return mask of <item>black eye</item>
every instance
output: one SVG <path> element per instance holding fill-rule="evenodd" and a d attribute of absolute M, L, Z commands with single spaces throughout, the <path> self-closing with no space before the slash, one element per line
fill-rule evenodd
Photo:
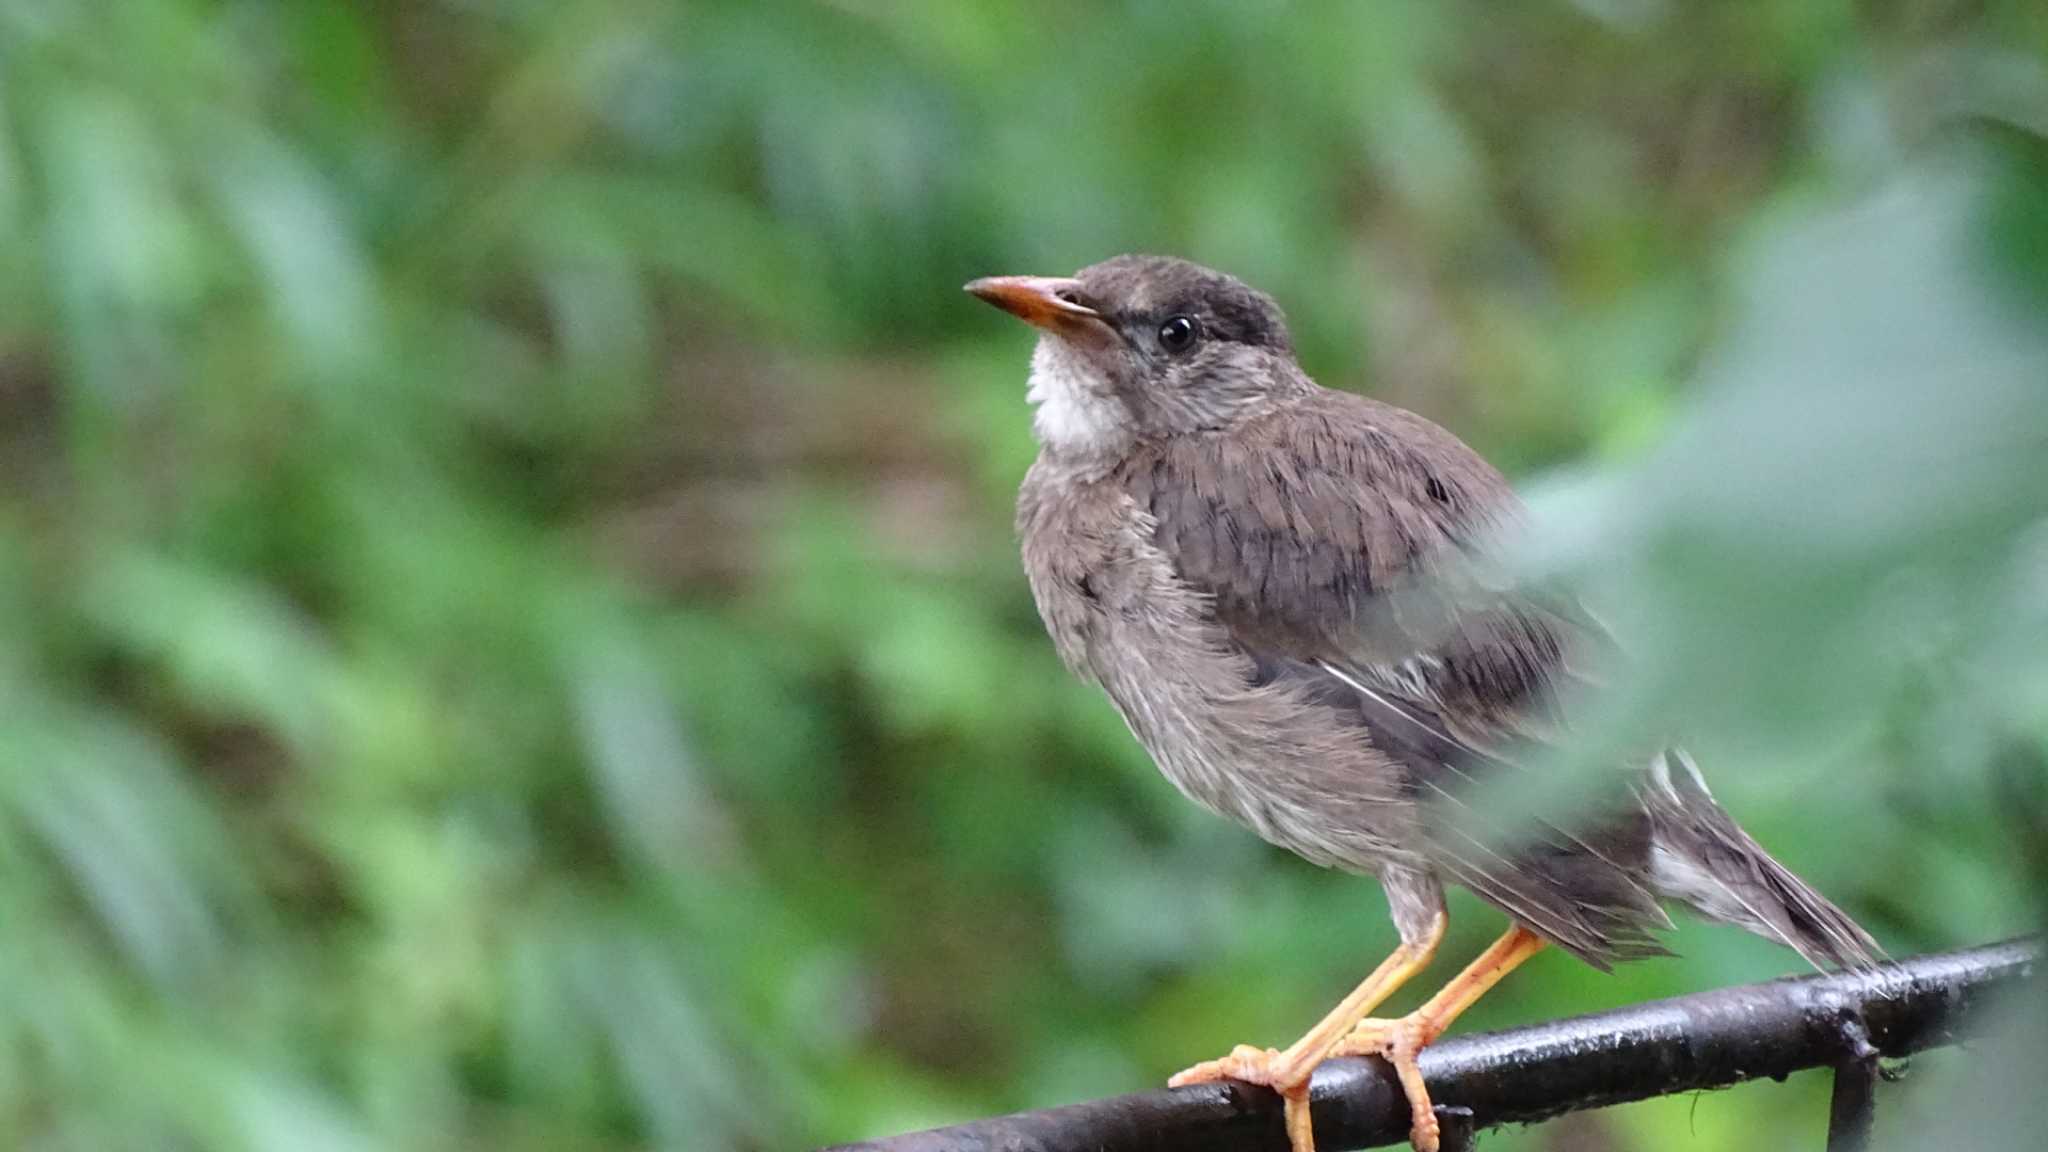
<path fill-rule="evenodd" d="M 1170 353 L 1182 353 L 1193 347 L 1200 335 L 1199 323 L 1192 316 L 1176 315 L 1163 322 L 1158 331 L 1158 339 L 1162 347 Z"/>

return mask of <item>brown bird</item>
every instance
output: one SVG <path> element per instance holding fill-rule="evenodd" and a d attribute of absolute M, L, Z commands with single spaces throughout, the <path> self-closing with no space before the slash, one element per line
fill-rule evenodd
<path fill-rule="evenodd" d="M 972 281 L 966 290 L 1041 329 L 1027 390 L 1041 452 L 1021 486 L 1017 517 L 1025 566 L 1041 617 L 1066 664 L 1102 687 L 1168 779 L 1190 798 L 1315 863 L 1378 877 L 1401 941 L 1393 953 L 1314 1027 L 1285 1050 L 1240 1047 L 1173 1077 L 1174 1085 L 1232 1078 L 1281 1093 L 1295 1152 L 1312 1152 L 1308 1086 L 1315 1066 L 1336 1055 L 1378 1053 L 1396 1069 L 1411 1104 L 1414 1147 L 1433 1152 L 1439 1130 L 1415 1057 L 1499 979 L 1549 942 L 1597 967 L 1662 952 L 1652 932 L 1669 926 L 1660 897 L 1785 943 L 1814 964 L 1867 965 L 1876 945 L 1852 920 L 1773 859 L 1716 804 L 1690 758 L 1675 748 L 1645 758 L 1624 801 L 1586 828 L 1544 827 L 1504 852 L 1442 817 L 1474 781 L 1511 768 L 1518 751 L 1552 735 L 1557 694 L 1587 630 L 1573 615 L 1527 598 L 1477 594 L 1459 575 L 1485 536 L 1519 518 L 1520 504 L 1501 475 L 1451 433 L 1403 409 L 1319 386 L 1299 368 L 1280 308 L 1237 279 L 1178 259 L 1127 254 L 1060 278 L 1007 276 Z M 1384 1021 L 1369 1014 L 1432 959 L 1445 930 L 1444 882 L 1461 883 L 1513 919 L 1509 931 L 1414 1013 Z"/>

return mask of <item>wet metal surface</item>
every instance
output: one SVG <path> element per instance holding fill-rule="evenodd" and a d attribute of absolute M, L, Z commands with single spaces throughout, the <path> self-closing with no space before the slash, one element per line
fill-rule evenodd
<path fill-rule="evenodd" d="M 1476 1140 L 1476 1123 L 1474 1115 L 1469 1108 L 1439 1106 L 1435 1109 L 1440 1126 L 1439 1139 L 1439 1152 L 1471 1152 Z"/>
<path fill-rule="evenodd" d="M 1563 1113 L 1825 1067 L 1838 1068 L 1829 1149 L 1856 1149 L 1868 1132 L 1878 1059 L 1955 1043 L 1971 1008 L 1991 994 L 2030 978 L 2039 956 L 2038 942 L 2024 940 L 1888 963 L 1870 971 L 1807 976 L 1719 990 L 1504 1032 L 1449 1038 L 1423 1052 L 1420 1063 L 1435 1101 L 1447 1109 L 1470 1109 L 1476 1128 L 1545 1119 Z M 1146 1092 L 844 1146 L 840 1152 L 1159 1152 L 1169 1149 L 1280 1152 L 1287 1147 L 1278 1099 L 1267 1090 L 1223 1083 Z M 1390 1069 L 1378 1061 L 1340 1060 L 1319 1068 L 1312 1091 L 1318 1147 L 1327 1151 L 1405 1143 L 1410 1113 Z"/>
<path fill-rule="evenodd" d="M 1843 1006 L 1837 1017 L 1838 1057 L 1830 1104 L 1827 1146 L 1828 1152 L 1862 1152 L 1868 1146 L 1874 1122 L 1876 1084 L 1879 1077 L 1879 1051 L 1871 1042 L 1860 1011 L 1852 1006 Z"/>

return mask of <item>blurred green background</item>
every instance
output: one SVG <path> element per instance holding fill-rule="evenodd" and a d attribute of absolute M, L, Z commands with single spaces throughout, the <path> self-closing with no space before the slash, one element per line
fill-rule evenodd
<path fill-rule="evenodd" d="M 1168 250 L 1237 272 L 1283 301 L 1312 374 L 1416 409 L 1457 431 L 1526 484 L 1539 516 L 1526 570 L 1601 603 L 1640 662 L 1589 722 L 1590 746 L 1683 730 L 1732 811 L 1899 954 L 1990 940 L 2036 925 L 2048 879 L 2048 146 L 2048 8 L 2033 2 L 1068 3 L 0 0 L 0 1144 L 29 1149 L 772 1149 L 854 1138 L 1141 1088 L 1239 1041 L 1287 1042 L 1393 945 L 1376 885 L 1291 860 L 1173 795 L 1100 697 L 1060 670 L 1017 569 L 1008 502 L 1033 451 L 1022 394 L 1029 333 L 958 292 L 976 274 L 1065 271 L 1124 250 Z M 1825 1075 L 1572 1117 L 1488 1139 L 1488 1147 L 1623 1150 L 1818 1143 Z M 1605 975 L 1544 955 L 1470 1015 L 1468 1029 L 1510 1025 L 1797 970 L 1797 958 L 1734 929 L 1685 925 L 1670 941 L 1681 955 Z M 1951 1056 L 1886 1095 L 1885 1137 L 1927 1148 L 1913 1116 L 1956 1120 Z M 1440 976 L 1502 929 L 1498 915 L 1459 894 Z M 2006 1070 L 2037 1083 L 2038 1051 Z"/>

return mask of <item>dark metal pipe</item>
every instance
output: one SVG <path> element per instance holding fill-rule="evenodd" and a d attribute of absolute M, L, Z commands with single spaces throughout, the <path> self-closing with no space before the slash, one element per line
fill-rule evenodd
<path fill-rule="evenodd" d="M 1859 1012 L 1850 1011 L 1843 1014 L 1838 1027 L 1839 1054 L 1831 1094 L 1826 1152 L 1863 1152 L 1868 1146 L 1875 1116 L 1875 1088 L 1880 1074 L 1879 1051 L 1870 1041 L 1867 1029 Z"/>
<path fill-rule="evenodd" d="M 1823 1066 L 1875 1070 L 1875 1055 L 1894 1057 L 1955 1043 L 1971 1008 L 2030 977 L 2040 954 L 2037 941 L 2022 940 L 1884 964 L 1872 970 L 1813 975 L 1723 989 L 1509 1031 L 1449 1038 L 1422 1053 L 1422 1069 L 1438 1105 L 1471 1110 L 1477 1127 L 1542 1120 L 1562 1113 L 1716 1087 Z M 1228 1083 L 1159 1090 L 995 1118 L 842 1147 L 837 1152 L 1221 1152 L 1282 1152 L 1287 1147 L 1278 1098 L 1268 1090 Z M 1333 1060 L 1319 1069 L 1311 1091 L 1318 1146 L 1329 1151 L 1405 1142 L 1410 1115 L 1395 1077 L 1380 1060 Z M 1837 1098 L 1857 1121 L 1853 1083 L 1847 1100 Z"/>

